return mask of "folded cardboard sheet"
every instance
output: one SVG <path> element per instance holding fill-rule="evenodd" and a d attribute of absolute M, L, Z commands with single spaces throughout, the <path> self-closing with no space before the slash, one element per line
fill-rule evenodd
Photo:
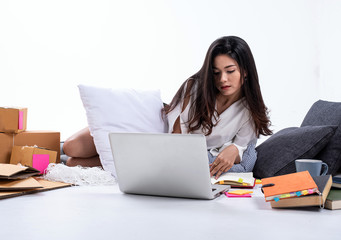
<path fill-rule="evenodd" d="M 14 180 L 23 179 L 36 175 L 37 175 L 41 172 L 40 171 L 31 167 L 24 166 L 20 165 L 8 164 L 0 164 L 0 179 Z"/>
<path fill-rule="evenodd" d="M 57 189 L 67 187 L 69 187 L 73 184 L 58 182 L 54 182 L 48 181 L 40 178 L 30 178 L 29 177 L 30 181 L 26 181 L 25 184 L 26 189 L 22 188 L 18 190 L 14 190 L 14 188 L 10 190 L 9 189 L 1 190 L 0 191 L 0 199 L 4 199 L 14 197 L 30 194 Z M 39 186 L 35 188 L 30 188 L 34 186 L 32 185 Z M 34 181 L 30 180 L 34 179 Z M 22 181 L 24 180 L 20 180 L 18 181 Z M 22 186 L 24 185 L 22 182 Z M 0 183 L 2 182 L 1 180 Z"/>
<path fill-rule="evenodd" d="M 39 177 L 32 177 L 32 175 L 37 175 L 40 171 L 31 167 L 26 167 L 21 165 L 5 164 L 0 164 L 0 199 L 8 198 L 13 197 L 44 191 L 66 187 L 70 186 L 72 185 L 68 183 L 56 182 L 45 180 Z"/>
<path fill-rule="evenodd" d="M 43 186 L 36 180 L 32 177 L 30 177 L 26 179 L 16 180 L 1 180 L 0 183 L 0 191 L 14 191 L 27 190 L 31 189 L 42 188 Z"/>

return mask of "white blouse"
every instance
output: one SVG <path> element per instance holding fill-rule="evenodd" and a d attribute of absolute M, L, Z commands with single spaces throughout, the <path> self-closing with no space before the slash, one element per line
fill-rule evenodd
<path fill-rule="evenodd" d="M 234 103 L 218 116 L 218 124 L 212 128 L 212 132 L 210 135 L 206 136 L 207 148 L 211 152 L 213 156 L 217 156 L 220 152 L 228 146 L 234 144 L 238 149 L 240 158 L 242 161 L 242 156 L 249 143 L 257 138 L 254 129 L 254 124 L 249 111 L 245 105 L 247 104 L 244 98 L 242 98 Z M 183 112 L 181 114 L 181 109 L 183 109 L 183 100 L 167 115 L 168 119 L 169 133 L 173 132 L 173 128 L 176 120 L 180 115 L 180 126 L 182 134 L 188 134 L 189 109 L 193 102 L 192 97 Z M 202 128 L 190 133 L 193 134 L 205 134 Z"/>

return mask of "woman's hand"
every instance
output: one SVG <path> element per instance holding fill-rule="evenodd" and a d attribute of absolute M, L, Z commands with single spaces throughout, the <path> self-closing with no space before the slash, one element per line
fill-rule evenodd
<path fill-rule="evenodd" d="M 235 163 L 239 163 L 240 161 L 239 152 L 236 146 L 232 144 L 224 149 L 223 151 L 219 153 L 215 160 L 211 165 L 210 163 L 210 171 L 211 177 L 215 175 L 215 179 L 218 179 L 221 174 L 229 170 Z"/>

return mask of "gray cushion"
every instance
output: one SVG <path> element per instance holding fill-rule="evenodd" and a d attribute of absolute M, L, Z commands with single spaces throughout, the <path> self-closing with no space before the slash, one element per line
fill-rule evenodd
<path fill-rule="evenodd" d="M 295 160 L 302 158 L 314 158 L 320 151 L 327 144 L 337 128 L 337 126 L 307 126 L 298 128 L 294 127 L 284 129 L 276 133 L 256 148 L 258 155 L 256 163 L 253 172 L 255 177 L 262 178 L 286 174 L 295 172 Z"/>
<path fill-rule="evenodd" d="M 312 126 L 331 125 L 335 125 L 339 126 L 335 133 L 331 138 L 328 144 L 316 157 L 316 159 L 319 159 L 328 164 L 329 168 L 328 174 L 336 175 L 341 166 L 341 102 L 331 102 L 319 100 L 313 104 L 310 110 L 309 110 L 302 123 L 301 126 Z"/>

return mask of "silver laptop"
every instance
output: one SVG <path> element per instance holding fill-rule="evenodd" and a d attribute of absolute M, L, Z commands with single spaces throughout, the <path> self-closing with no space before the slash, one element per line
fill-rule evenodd
<path fill-rule="evenodd" d="M 139 133 L 110 133 L 109 135 L 117 176 L 118 184 L 121 191 L 125 193 L 150 195 L 176 197 L 206 199 L 213 199 L 218 196 L 230 187 L 226 185 L 212 185 L 210 178 L 209 167 L 205 137 L 203 135 L 191 134 L 184 135 L 180 134 L 161 134 Z"/>

